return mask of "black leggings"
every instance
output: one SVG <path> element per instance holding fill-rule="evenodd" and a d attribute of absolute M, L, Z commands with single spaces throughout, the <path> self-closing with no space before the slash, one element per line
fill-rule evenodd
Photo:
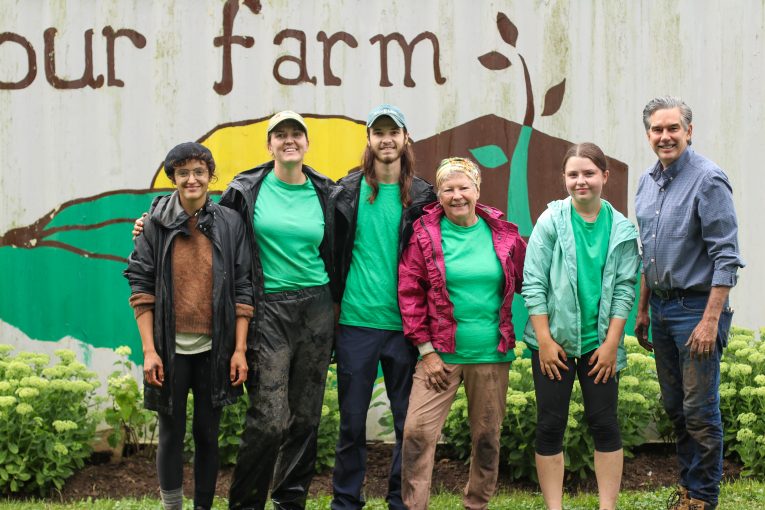
<path fill-rule="evenodd" d="M 166 492 L 182 488 L 184 439 L 186 427 L 186 410 L 188 391 L 192 390 L 194 395 L 193 432 L 195 449 L 194 460 L 194 505 L 209 509 L 213 501 L 219 465 L 218 444 L 218 436 L 221 413 L 221 408 L 213 408 L 211 397 L 210 351 L 192 355 L 175 355 L 172 380 L 173 399 L 172 414 L 159 413 L 159 440 L 157 454 L 157 466 L 160 488 Z"/>
<path fill-rule="evenodd" d="M 594 384 L 595 376 L 586 375 L 592 368 L 588 363 L 593 351 L 578 358 L 569 357 L 567 361 L 568 371 L 560 370 L 562 380 L 550 379 L 542 373 L 539 364 L 539 354 L 537 350 L 532 350 L 532 366 L 537 406 L 536 452 L 541 455 L 548 456 L 562 453 L 563 440 L 568 418 L 569 405 L 574 379 L 578 375 L 583 397 L 586 420 L 595 445 L 595 450 L 601 452 L 612 452 L 621 449 L 622 445 L 617 416 L 618 394 L 618 376 L 610 379 L 605 383 Z"/>

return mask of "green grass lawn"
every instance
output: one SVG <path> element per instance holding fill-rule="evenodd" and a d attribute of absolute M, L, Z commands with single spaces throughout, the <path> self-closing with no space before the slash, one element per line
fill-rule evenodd
<path fill-rule="evenodd" d="M 66 504 L 37 501 L 24 502 L 0 500 L 0 510 L 137 510 L 161 508 L 158 501 L 153 499 L 133 500 L 129 499 L 119 500 L 100 499 Z M 718 510 L 754 510 L 765 507 L 765 481 L 742 480 L 734 483 L 723 485 Z M 671 489 L 660 489 L 655 491 L 625 492 L 620 495 L 619 508 L 623 510 L 663 510 Z M 532 493 L 515 492 L 498 494 L 490 504 L 491 510 L 527 510 L 544 508 L 541 495 Z M 439 494 L 431 498 L 430 508 L 440 510 L 462 510 L 461 496 L 450 494 Z M 588 494 L 565 498 L 564 505 L 567 510 L 590 510 L 597 507 L 597 496 Z M 324 496 L 309 501 L 307 509 L 314 510 L 324 510 L 329 508 L 330 497 Z M 368 502 L 365 509 L 374 510 L 384 510 L 388 507 L 383 499 L 373 499 Z M 224 510 L 228 507 L 224 499 L 216 499 L 215 509 Z M 192 510 L 192 503 L 188 500 L 184 508 Z"/>

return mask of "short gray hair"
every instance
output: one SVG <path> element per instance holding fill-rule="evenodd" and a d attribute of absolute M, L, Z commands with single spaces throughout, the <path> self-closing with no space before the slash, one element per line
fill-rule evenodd
<path fill-rule="evenodd" d="M 678 108 L 681 115 L 681 124 L 686 131 L 692 122 L 692 110 L 682 99 L 672 96 L 664 96 L 655 98 L 649 101 L 643 111 L 643 121 L 646 132 L 650 129 L 650 118 L 652 114 L 659 110 L 666 109 Z"/>

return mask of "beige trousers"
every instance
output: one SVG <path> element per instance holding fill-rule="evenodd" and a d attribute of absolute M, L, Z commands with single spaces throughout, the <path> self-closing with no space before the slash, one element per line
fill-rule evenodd
<path fill-rule="evenodd" d="M 409 510 L 426 510 L 428 505 L 436 445 L 458 388 L 464 382 L 468 405 L 472 445 L 469 479 L 464 491 L 463 500 L 464 507 L 471 510 L 486 509 L 496 487 L 499 457 L 499 435 L 505 412 L 510 363 L 496 363 L 453 365 L 445 364 L 452 371 L 448 373 L 448 389 L 439 393 L 427 388 L 421 361 L 416 367 L 404 431 L 402 454 L 402 497 Z"/>

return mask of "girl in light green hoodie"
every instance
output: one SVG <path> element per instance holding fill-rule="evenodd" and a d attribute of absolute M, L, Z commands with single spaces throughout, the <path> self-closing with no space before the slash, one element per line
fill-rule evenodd
<path fill-rule="evenodd" d="M 636 276 L 639 265 L 636 227 L 600 196 L 608 177 L 607 159 L 600 148 L 590 142 L 572 146 L 565 155 L 562 166 L 568 199 L 551 202 L 538 220 L 529 240 L 524 271 L 523 293 L 530 318 L 525 331 L 525 341 L 532 350 L 532 363 L 537 404 L 536 465 L 544 500 L 548 509 L 561 509 L 564 468 L 562 448 L 574 378 L 578 377 L 582 391 L 587 422 L 595 445 L 595 468 L 601 509 L 615 509 L 622 475 L 623 454 L 617 418 L 618 373 L 626 364 L 623 340 L 626 320 L 634 303 Z"/>

